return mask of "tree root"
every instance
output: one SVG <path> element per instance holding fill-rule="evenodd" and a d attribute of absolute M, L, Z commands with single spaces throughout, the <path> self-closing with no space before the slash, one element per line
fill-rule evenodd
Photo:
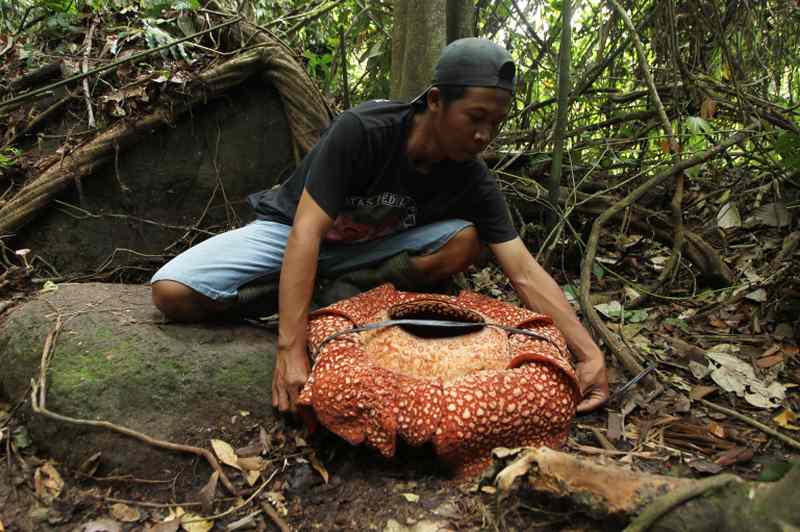
<path fill-rule="evenodd" d="M 724 474 L 696 481 L 682 488 L 666 494 L 653 501 L 641 514 L 625 528 L 625 532 L 643 532 L 649 529 L 653 523 L 685 502 L 693 498 L 726 485 L 732 482 L 743 482 L 736 475 Z"/>
<path fill-rule="evenodd" d="M 104 429 L 137 439 L 150 446 L 173 451 L 188 453 L 204 458 L 213 470 L 219 473 L 222 483 L 231 494 L 238 496 L 239 492 L 227 477 L 216 459 L 210 451 L 198 447 L 159 440 L 137 431 L 105 421 L 97 421 L 73 418 L 55 413 L 46 408 L 47 373 L 57 339 L 63 325 L 60 313 L 53 328 L 47 335 L 42 352 L 39 374 L 37 379 L 32 379 L 31 403 L 33 412 L 63 422 L 81 426 L 87 426 Z"/>
<path fill-rule="evenodd" d="M 756 482 L 743 480 L 734 475 L 726 474 L 704 479 L 685 479 L 634 472 L 616 465 L 600 465 L 589 459 L 544 448 L 522 448 L 513 450 L 498 448 L 493 451 L 494 470 L 485 478 L 494 482 L 498 490 L 498 503 L 512 495 L 515 486 L 570 501 L 575 508 L 594 517 L 629 522 L 630 531 L 653 530 L 687 531 L 746 530 L 758 531 L 796 530 L 800 522 L 800 514 L 797 510 L 796 486 L 800 479 L 800 465 L 794 466 L 777 482 Z M 516 479 L 524 479 L 520 486 Z"/>

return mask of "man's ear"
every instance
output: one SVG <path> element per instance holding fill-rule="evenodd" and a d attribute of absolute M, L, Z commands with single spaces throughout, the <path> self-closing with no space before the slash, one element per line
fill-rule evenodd
<path fill-rule="evenodd" d="M 432 111 L 436 112 L 440 111 L 443 106 L 441 91 L 438 87 L 434 86 L 428 92 L 426 96 L 427 102 L 427 108 Z"/>

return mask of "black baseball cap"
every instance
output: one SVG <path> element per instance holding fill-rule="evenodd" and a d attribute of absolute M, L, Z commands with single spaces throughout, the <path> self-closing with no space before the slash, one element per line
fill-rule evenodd
<path fill-rule="evenodd" d="M 463 38 L 452 42 L 444 48 L 435 68 L 434 77 L 431 84 L 413 102 L 421 101 L 433 86 L 449 85 L 487 87 L 495 87 L 514 92 L 515 68 L 513 59 L 508 51 L 491 41 L 481 38 Z"/>

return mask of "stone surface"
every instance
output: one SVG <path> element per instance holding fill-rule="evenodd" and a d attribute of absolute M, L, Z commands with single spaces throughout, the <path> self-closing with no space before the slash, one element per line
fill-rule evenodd
<path fill-rule="evenodd" d="M 31 378 L 37 376 L 45 339 L 59 312 L 65 322 L 56 342 L 48 375 L 47 408 L 56 413 L 80 419 L 103 420 L 122 425 L 160 439 L 210 448 L 209 438 L 229 439 L 232 444 L 259 423 L 268 428 L 274 420 L 270 394 L 276 339 L 271 331 L 253 325 L 220 323 L 203 325 L 165 324 L 159 312 L 151 305 L 149 286 L 90 284 L 61 284 L 56 291 L 42 294 L 5 314 L 0 324 L 0 396 L 13 403 L 28 395 Z M 147 471 L 185 467 L 193 457 L 160 450 L 109 431 L 60 422 L 29 412 L 28 426 L 37 447 L 74 468 L 99 450 L 104 470 L 117 469 L 134 474 L 140 465 Z"/>
<path fill-rule="evenodd" d="M 226 96 L 197 107 L 170 126 L 156 129 L 140 143 L 120 152 L 115 162 L 107 164 L 81 180 L 80 187 L 71 187 L 59 197 L 60 201 L 41 211 L 34 220 L 20 230 L 14 244 L 18 248 L 28 248 L 47 261 L 54 275 L 69 278 L 101 271 L 128 274 L 118 278 L 140 281 L 174 254 L 208 236 L 180 229 L 197 225 L 218 232 L 254 219 L 245 196 L 283 181 L 293 167 L 291 136 L 279 96 L 273 87 L 255 81 L 229 91 Z"/>

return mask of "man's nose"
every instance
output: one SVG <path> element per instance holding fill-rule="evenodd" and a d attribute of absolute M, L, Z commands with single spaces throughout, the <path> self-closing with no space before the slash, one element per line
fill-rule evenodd
<path fill-rule="evenodd" d="M 474 135 L 475 140 L 481 144 L 488 144 L 491 138 L 491 132 L 489 126 L 484 126 L 482 127 L 478 127 L 475 132 L 475 137 Z"/>

